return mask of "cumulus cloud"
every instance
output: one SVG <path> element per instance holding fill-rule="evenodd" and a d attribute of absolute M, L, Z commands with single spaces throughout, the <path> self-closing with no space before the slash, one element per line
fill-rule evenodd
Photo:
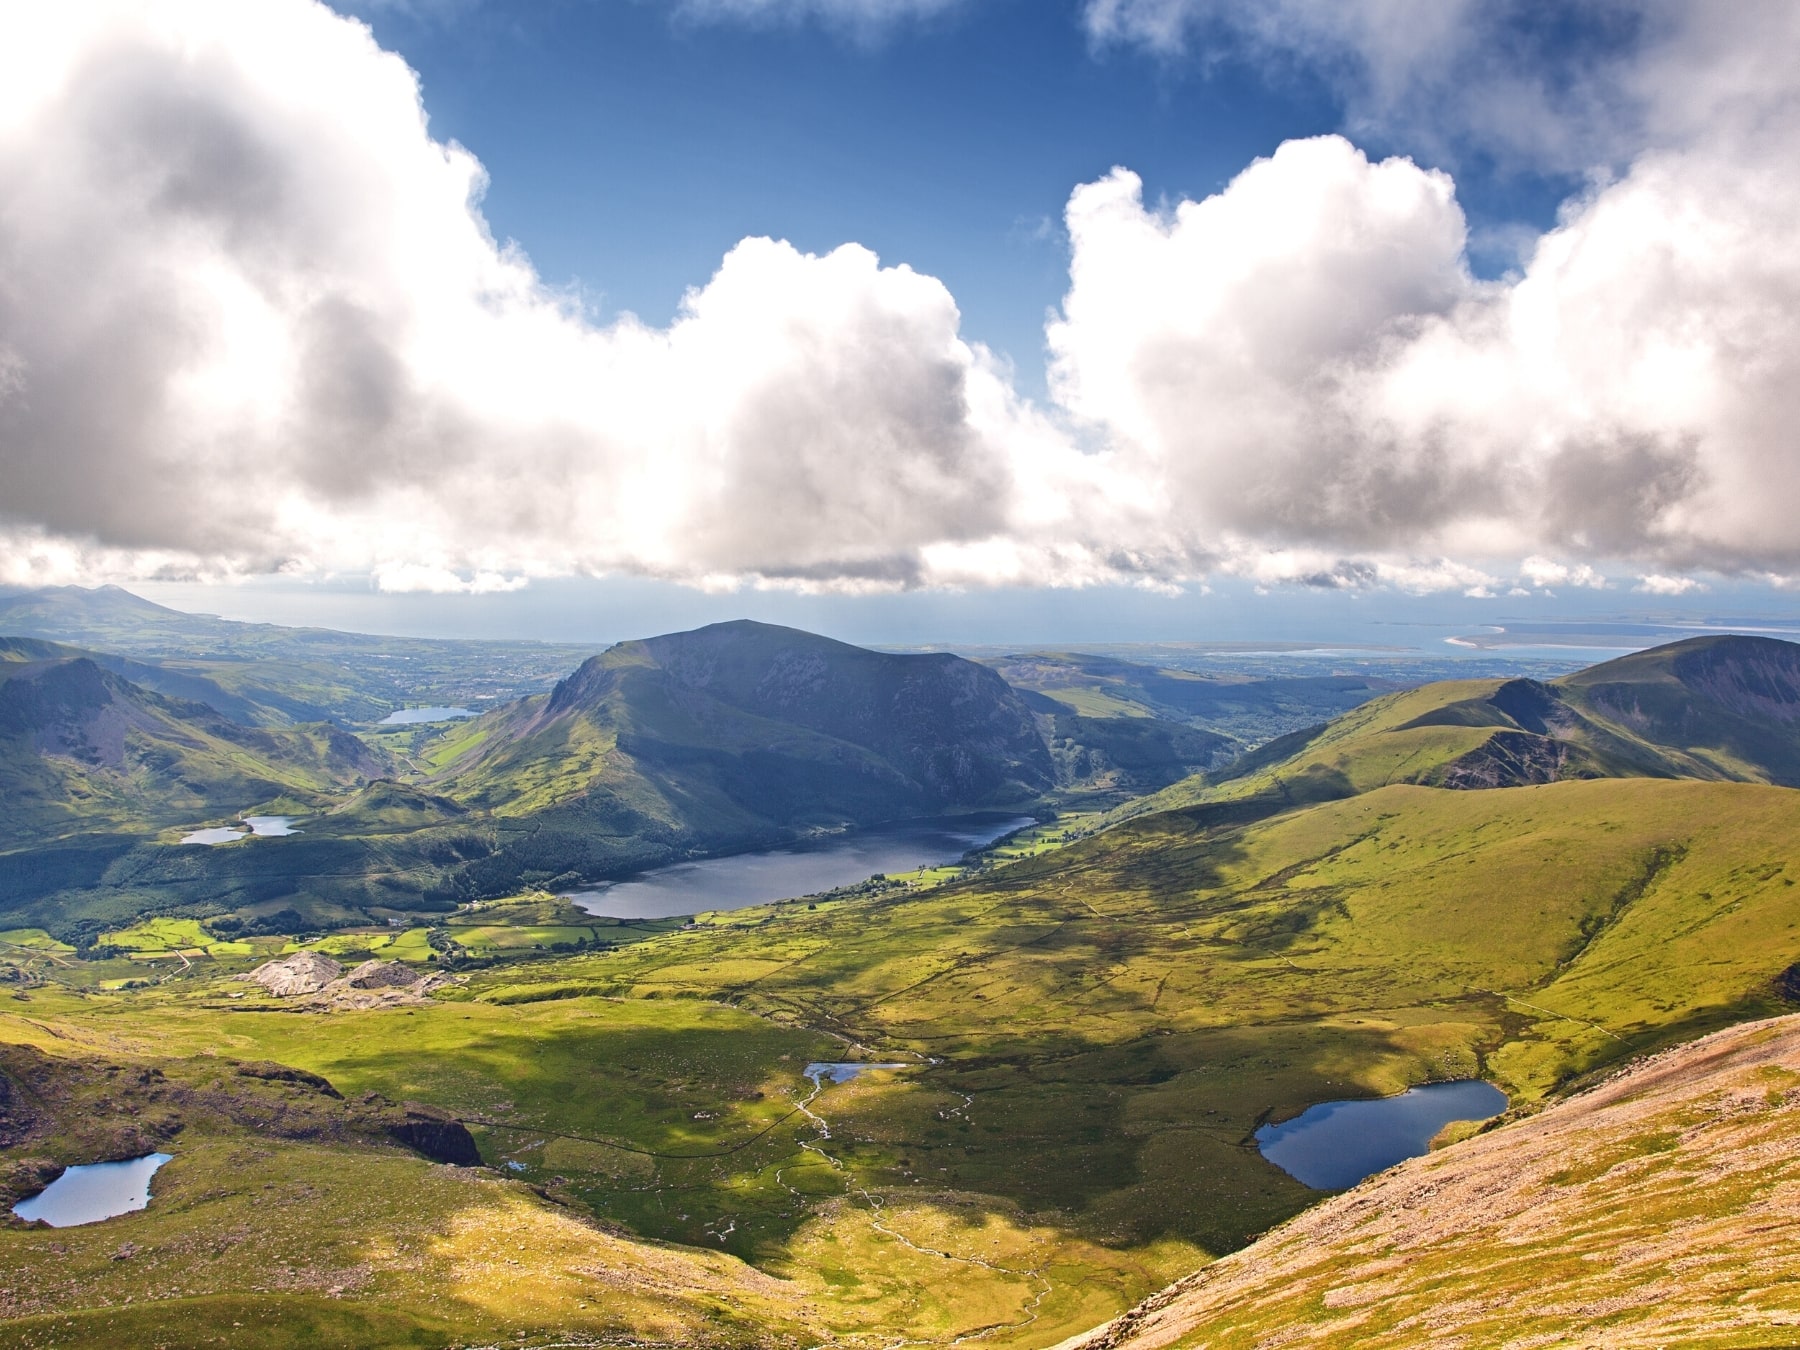
<path fill-rule="evenodd" d="M 663 330 L 628 319 L 597 329 L 541 284 L 518 249 L 494 241 L 478 209 L 484 174 L 468 152 L 429 137 L 415 76 L 361 27 L 305 0 L 56 7 L 33 14 L 0 57 L 0 514 L 14 527 L 10 577 L 56 574 L 74 555 L 40 546 L 42 538 L 76 540 L 92 559 L 130 553 L 213 572 L 361 566 L 399 587 L 492 588 L 483 578 L 625 568 L 685 579 L 744 575 L 800 584 L 905 585 L 925 579 L 921 550 L 1007 535 L 1020 474 L 1042 475 L 1077 457 L 1042 434 L 983 352 L 960 339 L 957 306 L 942 284 L 850 244 L 819 257 L 767 239 L 745 239 Z"/>
<path fill-rule="evenodd" d="M 1693 577 L 1650 574 L 1642 577 L 1633 589 L 1641 593 L 1671 597 L 1706 591 L 1709 587 Z"/>
<path fill-rule="evenodd" d="M 1159 588 L 1225 574 L 1262 584 L 1494 593 L 1511 585 L 1595 585 L 1620 564 L 1647 585 L 1695 570 L 1800 574 L 1800 462 L 1790 433 L 1800 416 L 1800 113 L 1800 7 L 1733 6 L 1716 25 L 1646 18 L 1603 54 L 1598 94 L 1630 148 L 1500 282 L 1470 273 L 1468 229 L 1451 176 L 1329 136 L 1283 144 L 1205 200 L 1152 205 L 1127 169 L 1076 188 L 1069 201 L 1070 288 L 1049 329 L 1050 403 L 1023 400 L 1002 365 L 961 333 L 956 301 L 940 282 L 850 244 L 816 255 L 768 238 L 741 241 L 667 326 L 591 322 L 486 228 L 481 165 L 430 135 L 415 75 L 358 25 L 309 0 L 166 0 L 155 5 L 91 0 L 16 17 L 0 54 L 0 581 L 356 569 L 387 589 L 492 592 L 566 572 L 632 571 L 700 584 L 856 588 L 1128 582 Z M 1327 10 L 1282 3 L 1319 52 L 1362 53 L 1370 88 L 1415 91 L 1369 107 L 1409 108 L 1429 55 L 1488 22 L 1473 5 L 1430 6 L 1414 32 L 1376 1 Z M 1086 10 L 1097 39 L 1191 43 L 1206 5 L 1096 0 Z M 948 8 L 939 3 L 714 0 L 713 15 L 879 21 Z M 1551 99 L 1547 121 L 1582 121 Z"/>
<path fill-rule="evenodd" d="M 1054 396 L 1109 437 L 1122 463 L 1158 482 L 1176 517 L 1201 536 L 1338 547 L 1352 554 L 1402 546 L 1463 558 L 1541 555 L 1586 567 L 1610 558 L 1654 562 L 1660 570 L 1793 571 L 1800 563 L 1800 526 L 1786 505 L 1800 488 L 1800 461 L 1790 431 L 1800 417 L 1800 187 L 1789 170 L 1800 151 L 1800 121 L 1773 99 L 1761 121 L 1734 116 L 1686 142 L 1642 150 L 1622 173 L 1569 203 L 1517 277 L 1482 283 L 1467 270 L 1465 225 L 1449 178 L 1397 157 L 1375 163 L 1340 136 L 1288 143 L 1210 198 L 1161 210 L 1145 204 L 1138 179 L 1123 170 L 1075 192 L 1067 214 L 1073 249 L 1070 291 L 1049 333 Z M 1785 50 L 1800 59 L 1800 22 L 1794 23 Z"/>

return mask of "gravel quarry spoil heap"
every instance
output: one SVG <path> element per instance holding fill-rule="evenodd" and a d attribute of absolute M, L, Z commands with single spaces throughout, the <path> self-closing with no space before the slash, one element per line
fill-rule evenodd
<path fill-rule="evenodd" d="M 277 998 L 298 1000 L 308 1005 L 324 1008 L 363 1009 L 424 1000 L 432 991 L 451 981 L 440 973 L 424 974 L 400 961 L 367 960 L 345 974 L 343 965 L 318 953 L 303 951 L 261 965 L 241 978 L 259 985 Z"/>

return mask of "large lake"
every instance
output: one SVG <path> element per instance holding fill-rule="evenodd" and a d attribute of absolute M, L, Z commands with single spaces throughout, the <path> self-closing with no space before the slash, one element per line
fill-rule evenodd
<path fill-rule="evenodd" d="M 1315 1105 L 1294 1120 L 1257 1129 L 1255 1136 L 1263 1156 L 1307 1186 L 1317 1189 L 1343 1189 L 1398 1163 L 1429 1151 L 1430 1141 L 1447 1123 L 1488 1119 L 1505 1111 L 1509 1099 L 1497 1087 L 1477 1079 L 1418 1086 L 1398 1095 L 1376 1100 L 1334 1101 Z"/>
<path fill-rule="evenodd" d="M 957 860 L 966 852 L 1034 823 L 1030 817 L 952 818 L 907 822 L 863 831 L 812 844 L 671 865 L 601 887 L 570 893 L 567 898 L 592 915 L 627 919 L 663 918 L 709 911 L 733 910 L 856 884 L 878 874 L 902 873 Z"/>
<path fill-rule="evenodd" d="M 444 706 L 397 709 L 385 717 L 378 725 L 388 726 L 422 724 L 474 717 L 479 714 L 467 708 Z"/>
<path fill-rule="evenodd" d="M 88 1224 L 146 1207 L 150 1197 L 150 1179 L 161 1166 L 171 1160 L 171 1154 L 155 1153 L 122 1162 L 70 1166 L 43 1191 L 15 1205 L 12 1211 L 22 1219 L 43 1221 L 58 1228 Z"/>

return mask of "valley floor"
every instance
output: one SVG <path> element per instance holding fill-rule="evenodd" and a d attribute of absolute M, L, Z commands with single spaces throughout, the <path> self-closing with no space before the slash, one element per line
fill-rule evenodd
<path fill-rule="evenodd" d="M 1623 1313 L 1718 1308 L 1766 1329 L 1800 1279 L 1785 1208 L 1800 1131 L 1794 1033 L 1778 1023 L 1766 1057 L 1715 1091 L 1577 1112 L 1589 1134 L 1550 1134 L 1572 1106 L 1525 1114 L 1633 1058 L 1780 1012 L 1800 914 L 1800 793 L 1759 785 L 1621 779 L 1470 793 L 1400 785 L 1250 821 L 1204 806 L 1134 822 L 935 889 L 892 888 L 714 916 L 606 951 L 520 953 L 423 998 L 386 1007 L 304 1010 L 229 978 L 258 956 L 199 952 L 146 987 L 101 989 L 38 957 L 46 982 L 0 1000 L 0 1049 L 7 1054 L 0 1183 L 22 1194 L 33 1168 L 167 1150 L 150 1209 L 80 1230 L 0 1228 L 0 1345 L 594 1345 L 1043 1347 L 1083 1333 L 1229 1252 L 1220 1289 L 1272 1250 L 1292 1277 L 1216 1307 L 1219 1334 L 1184 1325 L 1200 1345 L 1282 1344 L 1279 1333 L 1326 1344 L 1417 1343 L 1435 1310 L 1495 1300 L 1467 1345 L 1532 1334 L 1543 1307 L 1575 1326 Z M 1428 1199 L 1379 1179 L 1380 1205 L 1322 1199 L 1259 1157 L 1253 1130 L 1318 1102 L 1474 1074 L 1498 1083 L 1524 1118 L 1410 1166 L 1458 1199 L 1418 1231 L 1394 1228 Z M 457 1117 L 472 1130 L 485 1170 L 444 1167 L 405 1151 L 379 1127 L 408 1101 Z M 840 1059 L 903 1064 L 816 1091 L 805 1066 Z M 540 901 L 465 916 L 542 927 Z M 1693 1300 L 1644 1303 L 1666 1278 Z"/>

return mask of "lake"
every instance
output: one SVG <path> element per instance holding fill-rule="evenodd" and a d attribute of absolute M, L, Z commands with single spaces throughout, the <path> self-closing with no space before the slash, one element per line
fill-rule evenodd
<path fill-rule="evenodd" d="M 901 873 L 957 860 L 965 853 L 1034 823 L 1030 817 L 952 817 L 906 822 L 839 836 L 817 843 L 669 865 L 605 886 L 570 893 L 565 897 L 591 915 L 626 919 L 664 918 L 708 911 L 733 910 L 858 884 L 877 874 Z"/>
<path fill-rule="evenodd" d="M 249 827 L 247 831 L 232 827 L 213 827 L 198 829 L 182 837 L 179 843 L 213 845 L 227 843 L 254 835 L 268 837 L 280 837 L 301 833 L 293 824 L 293 818 L 282 816 L 247 816 L 242 818 L 242 823 Z"/>
<path fill-rule="evenodd" d="M 920 1067 L 916 1064 L 884 1062 L 815 1062 L 805 1065 L 804 1076 L 822 1088 L 826 1079 L 835 1084 L 845 1083 L 866 1072 L 877 1070 L 896 1070 Z"/>
<path fill-rule="evenodd" d="M 156 1171 L 172 1159 L 170 1154 L 156 1153 L 125 1161 L 69 1167 L 41 1193 L 15 1204 L 12 1211 L 24 1220 L 41 1220 L 57 1228 L 83 1225 L 145 1208 L 150 1198 L 150 1180 Z"/>
<path fill-rule="evenodd" d="M 1315 1189 L 1344 1189 L 1403 1160 L 1428 1153 L 1431 1139 L 1449 1122 L 1486 1120 L 1506 1110 L 1509 1098 L 1493 1085 L 1478 1079 L 1418 1086 L 1396 1096 L 1376 1100 L 1336 1101 L 1317 1104 L 1292 1121 L 1258 1128 L 1255 1137 L 1263 1156 L 1304 1184 Z"/>
<path fill-rule="evenodd" d="M 384 726 L 419 724 L 473 717 L 478 713 L 465 708 L 440 706 L 436 707 L 404 708 L 393 711 L 378 724 Z"/>

